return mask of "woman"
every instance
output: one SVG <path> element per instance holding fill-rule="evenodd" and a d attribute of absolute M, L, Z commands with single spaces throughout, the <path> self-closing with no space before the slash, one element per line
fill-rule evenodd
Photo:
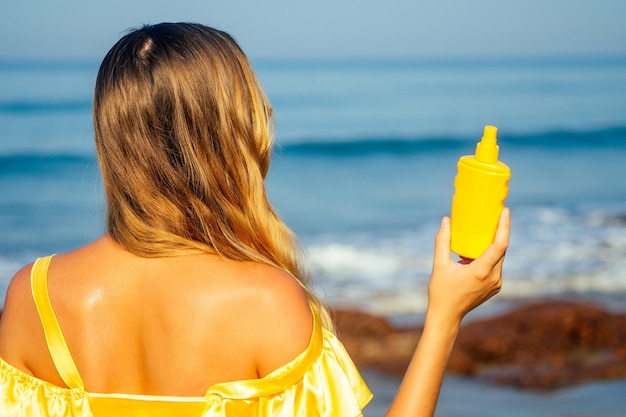
<path fill-rule="evenodd" d="M 198 24 L 166 23 L 135 30 L 116 43 L 104 59 L 98 73 L 93 106 L 96 146 L 107 199 L 107 230 L 103 237 L 74 251 L 40 259 L 19 271 L 11 281 L 0 326 L 0 416 L 260 415 L 357 416 L 372 396 L 334 334 L 327 310 L 307 287 L 308 277 L 293 236 L 271 208 L 263 188 L 272 146 L 272 111 L 243 52 L 228 34 Z M 463 316 L 500 290 L 502 264 L 509 237 L 509 214 L 504 210 L 494 244 L 476 261 L 461 266 L 450 258 L 449 219 L 444 217 L 437 235 L 424 333 L 388 415 L 432 416 L 447 361 Z"/>

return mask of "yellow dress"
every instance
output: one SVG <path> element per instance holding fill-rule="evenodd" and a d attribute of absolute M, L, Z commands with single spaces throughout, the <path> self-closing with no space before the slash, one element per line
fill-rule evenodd
<path fill-rule="evenodd" d="M 44 329 L 48 346 L 57 370 L 68 388 L 57 386 L 22 372 L 0 358 L 0 417 L 97 417 L 112 416 L 155 417 L 174 416 L 178 417 L 197 416 L 294 416 L 303 417 L 360 416 L 362 409 L 373 397 L 344 348 L 334 335 L 322 327 L 318 314 L 314 311 L 314 326 L 309 346 L 295 359 L 261 379 L 221 383 L 211 386 L 203 397 L 184 397 L 86 392 L 49 301 L 47 286 L 47 272 L 51 257 L 36 260 L 31 273 L 31 284 L 35 301 Z"/>

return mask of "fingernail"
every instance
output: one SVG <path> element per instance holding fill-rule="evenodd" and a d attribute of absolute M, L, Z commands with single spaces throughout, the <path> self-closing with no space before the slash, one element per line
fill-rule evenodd
<path fill-rule="evenodd" d="M 446 216 L 445 215 L 442 219 L 441 223 L 441 227 L 444 228 L 448 227 L 449 225 L 450 219 Z"/>

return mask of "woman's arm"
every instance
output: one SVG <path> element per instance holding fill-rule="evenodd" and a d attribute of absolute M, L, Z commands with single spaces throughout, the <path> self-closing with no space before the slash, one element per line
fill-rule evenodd
<path fill-rule="evenodd" d="M 436 238 L 433 267 L 428 290 L 429 299 L 423 333 L 396 397 L 387 413 L 387 417 L 433 416 L 444 374 L 462 319 L 467 313 L 499 292 L 502 280 L 502 266 L 509 239 L 510 227 L 510 211 L 505 207 L 500 218 L 494 242 L 482 256 L 471 262 L 454 262 L 450 254 L 450 221 L 447 217 L 443 219 Z"/>

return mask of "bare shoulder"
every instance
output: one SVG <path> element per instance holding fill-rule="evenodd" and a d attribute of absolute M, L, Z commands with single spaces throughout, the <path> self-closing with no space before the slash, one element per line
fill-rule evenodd
<path fill-rule="evenodd" d="M 311 337 L 313 325 L 313 317 L 305 291 L 299 282 L 292 276 L 286 272 L 267 265 L 254 265 L 249 272 L 249 280 L 253 282 L 255 303 L 251 316 L 252 331 L 257 342 L 256 354 L 257 370 L 261 377 L 271 372 L 294 359 L 308 347 Z"/>
<path fill-rule="evenodd" d="M 0 355 L 5 359 L 11 363 L 19 366 L 23 359 L 20 354 L 23 352 L 23 347 L 31 344 L 32 329 L 37 329 L 36 323 L 38 317 L 32 296 L 30 281 L 30 273 L 33 264 L 31 263 L 18 271 L 11 280 L 8 287 L 0 324 Z"/>
<path fill-rule="evenodd" d="M 23 313 L 31 307 L 34 307 L 30 282 L 30 274 L 33 264 L 31 263 L 18 271 L 11 280 L 7 289 L 3 312 L 0 322 L 0 341 L 4 340 L 6 329 L 9 325 L 17 324 L 22 317 Z"/>
<path fill-rule="evenodd" d="M 6 303 L 19 300 L 19 299 L 27 294 L 30 299 L 30 292 L 31 294 L 30 285 L 30 276 L 32 268 L 34 263 L 30 263 L 19 270 L 12 278 L 9 284 L 7 291 L 5 306 L 6 308 Z"/>
<path fill-rule="evenodd" d="M 304 314 L 306 321 L 310 318 L 311 314 L 304 288 L 293 276 L 286 272 L 277 268 L 271 266 L 260 264 L 249 265 L 248 274 L 248 283 L 253 283 L 254 289 L 257 293 L 259 297 L 259 306 L 263 308 L 266 313 L 282 315 L 285 310 L 297 316 Z"/>

